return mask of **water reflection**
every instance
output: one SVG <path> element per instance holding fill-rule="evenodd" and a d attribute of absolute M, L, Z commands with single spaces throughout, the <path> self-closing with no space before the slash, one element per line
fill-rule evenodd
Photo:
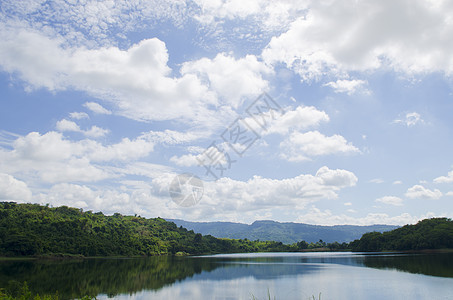
<path fill-rule="evenodd" d="M 150 257 L 148 258 L 124 259 L 97 259 L 54 261 L 48 260 L 26 261 L 0 261 L 0 287 L 7 287 L 8 281 L 13 280 L 21 282 L 26 281 L 33 292 L 42 294 L 58 292 L 63 299 L 71 299 L 87 295 L 106 294 L 112 296 L 123 293 L 133 293 L 143 290 L 156 290 L 204 271 L 211 271 L 219 266 L 206 259 L 189 259 L 182 257 Z"/>
<path fill-rule="evenodd" d="M 334 264 L 363 267 L 382 269 L 390 269 L 417 274 L 444 277 L 453 277 L 453 253 L 362 253 L 342 252 L 324 253 L 289 253 L 283 254 L 275 253 L 243 254 L 212 256 L 218 263 L 229 264 L 256 264 L 258 263 L 271 264 L 276 268 L 289 270 L 284 274 L 294 274 L 292 267 L 302 264 Z M 284 264 L 284 266 L 275 267 L 279 264 Z M 299 268 L 303 273 L 303 269 Z"/>
<path fill-rule="evenodd" d="M 221 255 L 197 257 L 156 257 L 129 259 L 95 259 L 60 261 L 0 261 L 0 287 L 5 287 L 9 280 L 26 281 L 32 291 L 42 294 L 58 292 L 63 299 L 70 299 L 86 295 L 107 295 L 111 297 L 122 294 L 134 294 L 146 291 L 152 291 L 161 294 L 163 290 L 176 289 L 183 284 L 214 282 L 220 285 L 228 282 L 253 281 L 272 282 L 281 281 L 290 278 L 287 282 L 325 278 L 346 272 L 357 275 L 358 270 L 372 269 L 391 270 L 443 277 L 453 277 L 453 254 L 375 254 L 353 253 L 262 253 L 256 254 Z M 326 289 L 330 284 L 321 284 L 319 290 Z M 211 288 L 208 284 L 205 290 Z M 341 268 L 334 266 L 346 266 Z"/>
<path fill-rule="evenodd" d="M 446 253 L 444 254 L 412 254 L 408 255 L 404 254 L 387 255 L 383 256 L 365 256 L 363 263 L 366 267 L 382 269 L 392 269 L 411 273 L 445 277 L 453 277 L 453 253 Z"/>

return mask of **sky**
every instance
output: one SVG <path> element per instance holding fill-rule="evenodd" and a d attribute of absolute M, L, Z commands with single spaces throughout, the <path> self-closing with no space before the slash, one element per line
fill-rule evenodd
<path fill-rule="evenodd" d="M 325 225 L 346 224 L 411 224 L 428 217 L 453 217 L 453 2 L 438 0 L 315 0 L 179 0 L 81 1 L 2 0 L 0 9 L 0 200 L 76 207 L 86 210 L 197 221 L 227 221 L 251 223 L 257 219 Z M 196 189 L 187 182 L 181 192 L 196 193 L 196 205 L 179 205 L 169 192 L 181 178 L 199 178 L 201 183 Z"/>

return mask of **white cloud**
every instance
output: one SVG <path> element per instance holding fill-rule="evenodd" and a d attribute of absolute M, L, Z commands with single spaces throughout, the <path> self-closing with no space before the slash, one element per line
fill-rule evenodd
<path fill-rule="evenodd" d="M 439 199 L 442 195 L 442 193 L 437 189 L 431 190 L 424 187 L 420 185 L 414 185 L 413 187 L 409 188 L 405 194 L 406 197 L 413 199 L 418 198 L 422 199 L 431 200 Z"/>
<path fill-rule="evenodd" d="M 452 183 L 453 181 L 453 171 L 449 171 L 447 176 L 441 176 L 434 179 L 434 182 L 437 183 Z"/>
<path fill-rule="evenodd" d="M 380 198 L 379 198 L 375 200 L 377 202 L 391 205 L 396 206 L 401 206 L 403 205 L 403 201 L 401 198 L 394 196 L 385 196 Z"/>
<path fill-rule="evenodd" d="M 173 156 L 169 160 L 179 166 L 183 166 L 188 167 L 193 166 L 197 166 L 214 167 L 212 168 L 227 166 L 228 170 L 231 165 L 232 161 L 227 151 L 224 151 L 223 146 L 225 145 L 215 145 L 203 150 L 202 152 L 196 155 L 192 154 L 187 154 L 180 156 Z"/>
<path fill-rule="evenodd" d="M 369 93 L 369 91 L 362 86 L 367 85 L 367 81 L 363 80 L 343 80 L 339 79 L 339 80 L 326 83 L 325 86 L 329 86 L 329 87 L 333 88 L 336 93 L 346 93 L 349 95 L 351 95 L 359 91 L 363 93 Z"/>
<path fill-rule="evenodd" d="M 344 205 L 347 206 L 352 206 L 352 203 L 350 202 L 345 202 Z"/>
<path fill-rule="evenodd" d="M 410 112 L 405 115 L 405 118 L 401 119 L 397 119 L 392 122 L 396 123 L 400 123 L 406 125 L 407 127 L 411 127 L 418 124 L 424 124 L 425 122 L 421 117 L 419 113 L 415 112 Z"/>
<path fill-rule="evenodd" d="M 2 173 L 0 173 L 0 200 L 16 200 L 24 202 L 31 200 L 32 194 L 28 187 L 26 183 L 17 179 L 10 175 Z"/>
<path fill-rule="evenodd" d="M 445 195 L 450 197 L 453 196 L 453 191 L 450 191 L 445 194 Z"/>
<path fill-rule="evenodd" d="M 352 153 L 360 153 L 359 149 L 358 149 L 350 143 L 348 143 L 344 137 L 339 135 L 334 135 L 329 137 L 324 135 L 317 131 L 310 131 L 305 133 L 294 132 L 286 139 L 280 145 L 283 151 L 281 157 L 290 161 L 301 161 L 308 160 L 313 156 L 329 155 L 341 153 L 345 154 Z"/>
<path fill-rule="evenodd" d="M 163 131 L 148 131 L 142 135 L 151 141 L 156 143 L 160 143 L 168 145 L 174 145 L 187 143 L 192 142 L 203 137 L 206 137 L 207 133 L 204 131 L 193 131 L 183 132 L 171 130 L 167 129 Z"/>
<path fill-rule="evenodd" d="M 48 31 L 54 34 L 60 34 L 72 44 L 77 43 L 83 43 L 91 46 L 99 44 L 104 45 L 112 43 L 112 33 L 121 30 L 121 36 L 135 30 L 143 28 L 144 24 L 151 26 L 151 22 L 159 19 L 172 22 L 177 26 L 184 22 L 190 5 L 184 0 L 175 0 L 171 1 L 153 0 L 146 1 L 136 0 L 123 1 L 119 0 L 105 1 L 88 0 L 84 1 L 54 1 L 49 5 L 42 1 L 29 0 L 19 1 L 10 1 L 6 0 L 1 3 L 5 13 L 4 19 L 23 20 L 35 28 Z M 52 16 L 52 28 L 49 28 L 46 16 Z"/>
<path fill-rule="evenodd" d="M 399 185 L 403 183 L 402 181 L 398 180 L 397 180 L 392 183 L 395 185 Z"/>
<path fill-rule="evenodd" d="M 303 130 L 313 127 L 317 127 L 322 122 L 329 122 L 329 116 L 323 111 L 318 110 L 312 106 L 299 106 L 293 110 L 287 110 L 282 116 L 278 116 L 271 124 L 269 128 L 261 134 L 272 134 L 270 133 L 286 134 L 290 131 Z"/>
<path fill-rule="evenodd" d="M 83 104 L 85 105 L 84 106 L 93 112 L 97 114 L 106 114 L 108 115 L 113 113 L 109 110 L 108 110 L 101 105 L 95 102 L 87 102 Z"/>
<path fill-rule="evenodd" d="M 110 132 L 108 129 L 104 129 L 96 126 L 92 126 L 89 130 L 82 131 L 85 136 L 95 138 L 104 136 Z"/>
<path fill-rule="evenodd" d="M 164 175 L 172 174 L 173 178 L 176 175 L 171 167 L 163 165 L 150 163 L 142 161 L 137 161 L 135 162 L 128 162 L 126 166 L 122 167 L 117 167 L 109 166 L 108 169 L 116 173 L 123 175 L 129 175 L 142 176 L 153 179 L 161 177 Z"/>
<path fill-rule="evenodd" d="M 184 167 L 196 166 L 200 164 L 197 158 L 202 155 L 185 154 L 184 155 L 178 156 L 176 156 L 176 155 L 170 158 L 170 161 L 175 164 L 179 166 L 186 166 Z"/>
<path fill-rule="evenodd" d="M 95 189 L 85 185 L 62 183 L 54 185 L 45 193 L 41 193 L 35 197 L 36 201 L 43 204 L 48 203 L 57 206 L 65 205 L 69 206 L 82 208 L 85 210 L 101 211 L 106 214 L 112 214 L 118 212 L 124 214 L 133 214 L 135 213 L 150 217 L 155 217 L 159 216 L 157 212 L 170 216 L 172 211 L 168 209 L 169 199 L 164 200 L 153 195 L 150 190 L 152 187 L 144 182 L 140 185 L 130 186 L 127 182 L 121 186 L 122 190 L 113 188 L 102 189 L 102 188 Z"/>
<path fill-rule="evenodd" d="M 89 115 L 87 113 L 83 112 L 73 112 L 71 113 L 70 114 L 70 118 L 73 119 L 79 120 L 82 119 L 88 119 L 89 117 Z"/>
<path fill-rule="evenodd" d="M 380 184 L 384 182 L 384 180 L 380 178 L 374 178 L 376 179 L 372 179 L 368 182 L 373 183 Z"/>
<path fill-rule="evenodd" d="M 210 25 L 220 27 L 225 23 L 231 20 L 235 21 L 246 20 L 254 26 L 248 29 L 247 32 L 259 29 L 265 31 L 274 31 L 284 27 L 298 15 L 302 14 L 307 7 L 308 1 L 303 1 L 285 0 L 281 1 L 263 0 L 250 0 L 245 2 L 237 0 L 216 1 L 204 0 L 195 0 L 201 10 L 193 17 L 198 21 L 204 25 Z M 239 25 L 235 30 L 241 33 Z M 240 25 L 247 26 L 247 24 L 240 23 Z"/>
<path fill-rule="evenodd" d="M 0 167 L 12 174 L 21 174 L 35 180 L 54 183 L 58 182 L 73 181 L 92 182 L 120 176 L 110 171 L 106 163 L 112 163 L 131 162 L 147 156 L 153 149 L 155 144 L 142 135 L 133 140 L 125 138 L 118 143 L 105 146 L 95 141 L 87 139 L 74 142 L 64 138 L 61 133 L 49 132 L 41 135 L 35 131 L 17 139 L 11 144 L 12 150 L 0 149 Z"/>
<path fill-rule="evenodd" d="M 83 133 L 85 136 L 95 138 L 104 136 L 109 133 L 109 130 L 97 127 L 98 126 L 93 126 L 88 130 L 82 130 L 75 122 L 64 119 L 59 121 L 56 124 L 56 129 L 61 132 L 70 131 Z"/>
<path fill-rule="evenodd" d="M 204 182 L 204 194 L 200 203 L 186 212 L 185 219 L 208 220 L 223 219 L 249 221 L 252 216 L 262 213 L 270 208 L 274 212 L 280 209 L 289 209 L 294 210 L 303 209 L 307 204 L 324 199 L 337 199 L 339 190 L 356 185 L 357 177 L 350 171 L 338 169 L 334 170 L 322 166 L 315 175 L 303 174 L 292 178 L 282 179 L 272 179 L 255 176 L 246 181 L 240 181 L 225 177 L 213 182 Z M 174 175 L 166 178 L 160 177 L 153 180 L 153 190 L 167 192 Z"/>
<path fill-rule="evenodd" d="M 274 71 L 263 63 L 258 61 L 254 55 L 248 55 L 243 58 L 237 59 L 224 53 L 220 53 L 213 59 L 203 58 L 199 60 L 184 63 L 181 69 L 181 75 L 194 74 L 199 77 L 201 81 L 207 83 L 216 94 L 227 103 L 234 107 L 238 107 L 242 103 L 243 97 L 254 97 L 269 89 L 267 80 L 263 79 L 263 75 L 270 74 Z"/>
<path fill-rule="evenodd" d="M 388 67 L 411 75 L 420 73 L 441 71 L 451 75 L 453 68 L 453 46 L 450 42 L 450 38 L 453 34 L 453 23 L 451 17 L 453 8 L 448 1 L 380 1 L 366 0 L 358 2 L 354 0 L 335 0 L 326 2 L 320 1 L 310 1 L 308 13 L 292 23 L 288 31 L 272 39 L 268 46 L 263 52 L 264 59 L 269 63 L 283 62 L 300 75 L 303 80 L 318 79 L 325 75 L 344 77 L 346 73 L 353 71 L 372 71 L 382 67 Z"/>
<path fill-rule="evenodd" d="M 171 70 L 167 64 L 169 58 L 165 44 L 157 38 L 145 39 L 125 50 L 113 46 L 95 49 L 88 49 L 84 47 L 64 47 L 62 38 L 50 38 L 37 31 L 18 28 L 5 28 L 0 26 L 0 37 L 3 41 L 0 45 L 0 64 L 5 71 L 16 74 L 29 85 L 30 89 L 43 87 L 53 91 L 71 88 L 86 92 L 112 104 L 118 114 L 137 120 L 164 120 L 184 117 L 189 120 L 200 119 L 200 115 L 207 115 L 206 104 L 216 104 L 216 99 L 206 86 L 202 84 L 194 74 L 187 74 L 180 77 L 171 76 Z M 87 102 L 87 107 L 98 113 L 109 113 L 94 102 Z"/>
<path fill-rule="evenodd" d="M 298 217 L 297 222 L 312 224 L 327 225 L 372 225 L 376 224 L 399 225 L 414 224 L 423 219 L 434 217 L 436 215 L 430 212 L 421 216 L 413 216 L 408 213 L 404 213 L 396 216 L 391 216 L 386 213 L 368 213 L 366 216 L 358 218 L 349 216 L 343 214 L 337 215 L 330 210 L 326 210 L 322 211 L 314 206 L 312 206 L 306 214 L 302 214 Z"/>
<path fill-rule="evenodd" d="M 128 138 L 123 138 L 119 143 L 106 146 L 100 144 L 89 140 L 82 141 L 77 143 L 79 148 L 76 154 L 82 154 L 87 156 L 91 160 L 96 162 L 111 161 L 121 161 L 136 160 L 146 156 L 153 151 L 155 143 L 149 141 L 142 136 L 132 140 Z"/>
<path fill-rule="evenodd" d="M 68 131 L 80 132 L 81 130 L 80 128 L 75 122 L 64 119 L 62 120 L 61 120 L 56 123 L 56 129 L 61 132 Z"/>
<path fill-rule="evenodd" d="M 134 139 L 124 138 L 119 142 L 111 144 L 104 144 L 91 139 L 72 141 L 64 137 L 61 133 L 52 131 L 42 134 L 35 132 L 30 133 L 25 136 L 19 136 L 8 143 L 8 149 L 0 147 L 0 169 L 15 176 L 19 174 L 21 178 L 27 178 L 26 182 L 56 183 L 87 182 L 96 182 L 106 179 L 114 179 L 129 175 L 143 176 L 153 178 L 171 172 L 171 168 L 159 166 L 142 161 L 154 150 L 155 144 L 172 145 L 190 142 L 200 137 L 200 133 L 185 133 L 168 130 L 163 131 L 150 131 L 139 136 Z"/>

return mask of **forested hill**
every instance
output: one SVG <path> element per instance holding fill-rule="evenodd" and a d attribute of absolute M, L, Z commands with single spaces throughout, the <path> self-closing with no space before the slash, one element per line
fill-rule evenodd
<path fill-rule="evenodd" d="M 203 234 L 208 234 L 220 238 L 247 239 L 251 240 L 272 241 L 276 241 L 288 244 L 295 243 L 302 240 L 306 241 L 310 243 L 319 241 L 320 239 L 327 243 L 338 242 L 342 243 L 352 241 L 361 237 L 364 233 L 376 231 L 380 232 L 387 231 L 397 228 L 399 226 L 383 225 L 360 226 L 348 225 L 323 226 L 298 223 L 283 223 L 272 221 L 257 221 L 250 225 L 241 223 L 221 222 L 192 222 L 174 219 L 166 219 L 176 224 Z"/>
<path fill-rule="evenodd" d="M 407 225 L 391 231 L 382 233 L 376 232 L 372 232 L 365 234 L 358 240 L 351 242 L 348 246 L 354 251 L 374 251 L 397 250 L 412 250 L 453 248 L 453 220 L 446 218 L 434 218 L 423 220 L 414 225 Z"/>
<path fill-rule="evenodd" d="M 36 204 L 19 204 L 12 202 L 0 202 L 0 256 L 34 256 L 64 254 L 91 256 L 120 256 L 182 254 L 186 253 L 191 254 L 244 252 L 271 251 L 296 251 L 307 247 L 306 242 L 287 246 L 277 242 L 261 242 L 245 240 L 220 239 L 210 236 L 204 236 L 176 225 L 161 218 L 148 219 L 137 216 L 124 216 L 117 213 L 109 217 L 99 212 L 95 213 L 65 206 L 53 208 Z"/>

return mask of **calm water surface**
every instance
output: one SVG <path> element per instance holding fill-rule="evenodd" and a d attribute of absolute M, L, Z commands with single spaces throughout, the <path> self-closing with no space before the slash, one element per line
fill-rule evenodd
<path fill-rule="evenodd" d="M 87 294 L 96 295 L 98 299 L 229 299 L 267 299 L 268 290 L 274 299 L 307 299 L 315 294 L 317 300 L 320 293 L 323 300 L 336 299 L 453 299 L 453 254 L 396 254 L 332 253 L 266 253 L 219 255 L 196 257 L 157 257 L 130 259 L 91 259 L 71 261 L 0 261 L 0 287 L 6 286 L 9 280 L 27 281 L 32 291 L 43 293 L 53 293 L 57 290 L 64 299 L 73 299 Z"/>

